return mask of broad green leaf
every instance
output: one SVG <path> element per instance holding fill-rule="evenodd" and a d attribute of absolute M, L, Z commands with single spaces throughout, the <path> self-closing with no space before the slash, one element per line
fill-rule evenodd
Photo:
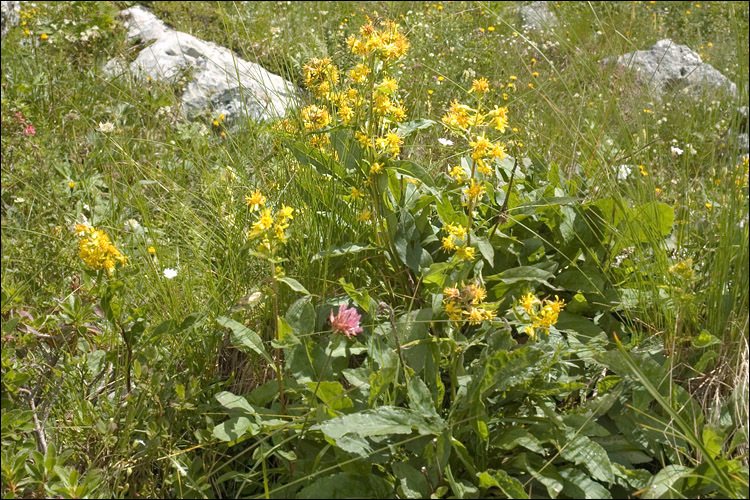
<path fill-rule="evenodd" d="M 251 436 L 257 434 L 260 430 L 260 426 L 253 422 L 248 417 L 240 416 L 235 416 L 213 428 L 213 435 L 218 439 L 228 442 L 232 442 L 236 441 L 245 435 L 249 431 Z"/>
<path fill-rule="evenodd" d="M 487 489 L 494 487 L 498 487 L 507 498 L 524 499 L 529 498 L 520 481 L 512 477 L 502 470 L 489 470 L 478 474 L 480 488 Z"/>
<path fill-rule="evenodd" d="M 355 288 L 354 285 L 348 282 L 343 278 L 343 277 L 339 279 L 339 282 L 342 286 L 349 297 L 356 302 L 358 306 L 364 310 L 365 312 L 369 313 L 371 305 L 372 300 L 367 291 L 364 289 L 360 291 Z"/>
<path fill-rule="evenodd" d="M 396 160 L 389 163 L 389 167 L 398 172 L 404 175 L 417 179 L 429 187 L 434 187 L 434 181 L 427 171 L 420 165 L 412 161 L 404 160 Z"/>
<path fill-rule="evenodd" d="M 614 478 L 610 461 L 605 450 L 601 446 L 585 436 L 578 434 L 564 444 L 560 452 L 562 457 L 578 465 L 582 465 L 588 469 L 594 479 L 609 483 L 613 482 Z"/>
<path fill-rule="evenodd" d="M 439 434 L 444 426 L 441 420 L 434 418 L 426 418 L 415 411 L 397 407 L 385 406 L 382 407 L 342 416 L 314 425 L 311 429 L 320 431 L 338 445 L 347 444 L 346 437 L 353 437 L 360 438 L 406 434 L 410 434 L 414 429 L 420 434 Z M 347 450 L 366 457 L 370 450 L 361 447 L 355 450 Z"/>
<path fill-rule="evenodd" d="M 724 441 L 721 436 L 719 436 L 715 430 L 708 426 L 703 428 L 702 435 L 702 439 L 705 447 L 711 459 L 715 459 L 721 452 L 722 445 Z"/>
<path fill-rule="evenodd" d="M 309 382 L 306 384 L 309 389 L 315 393 L 317 397 L 327 406 L 333 410 L 339 411 L 353 407 L 353 403 L 350 398 L 346 395 L 343 387 L 338 381 L 321 381 L 320 383 L 314 382 Z"/>
<path fill-rule="evenodd" d="M 394 496 L 393 488 L 384 478 L 372 474 L 365 476 L 347 472 L 343 472 L 319 478 L 298 492 L 295 498 L 308 499 L 373 498 L 390 498 Z"/>
<path fill-rule="evenodd" d="M 392 465 L 393 474 L 398 480 L 404 498 L 428 498 L 430 495 L 430 486 L 422 473 L 407 463 L 399 461 L 395 461 Z"/>
<path fill-rule="evenodd" d="M 682 498 L 681 491 L 682 489 L 680 485 L 686 477 L 693 474 L 693 469 L 682 465 L 668 465 L 651 478 L 648 485 L 643 491 L 641 498 L 649 499 L 668 498 Z"/>
<path fill-rule="evenodd" d="M 490 266 L 494 266 L 494 249 L 487 239 L 483 237 L 476 237 L 474 239 L 480 252 L 485 260 L 487 261 Z"/>
<path fill-rule="evenodd" d="M 424 381 L 420 378 L 415 376 L 410 379 L 407 384 L 407 391 L 409 399 L 410 408 L 422 415 L 437 416 L 431 394 Z"/>
<path fill-rule="evenodd" d="M 310 296 L 310 292 L 301 284 L 295 279 L 290 277 L 281 277 L 276 280 L 286 284 L 293 290 L 297 292 L 303 293 Z"/>
<path fill-rule="evenodd" d="M 556 277 L 555 284 L 572 292 L 579 292 L 595 294 L 601 294 L 604 289 L 606 279 L 597 269 L 592 266 L 584 266 L 579 268 L 575 267 L 565 270 Z"/>
<path fill-rule="evenodd" d="M 703 329 L 698 336 L 691 339 L 691 343 L 693 347 L 700 348 L 704 348 L 713 345 L 720 344 L 721 340 L 707 331 Z"/>
<path fill-rule="evenodd" d="M 345 244 L 322 251 L 312 257 L 312 262 L 327 257 L 333 257 L 354 254 L 366 251 L 375 250 L 375 247 L 367 245 L 367 247 L 352 243 L 347 243 Z"/>
<path fill-rule="evenodd" d="M 509 269 L 498 274 L 486 277 L 486 281 L 499 281 L 506 284 L 511 284 L 525 281 L 542 283 L 553 289 L 558 289 L 547 282 L 554 277 L 554 273 L 534 266 L 521 266 L 515 268 Z"/>
<path fill-rule="evenodd" d="M 652 462 L 653 458 L 648 455 L 639 447 L 633 444 L 621 434 L 614 434 L 612 435 L 595 438 L 594 440 L 601 445 L 612 462 L 621 464 L 626 467 L 631 468 L 635 465 Z"/>
<path fill-rule="evenodd" d="M 401 137 L 405 137 L 417 130 L 421 130 L 429 128 L 437 122 L 427 119 L 418 119 L 413 121 L 401 123 L 398 127 L 398 135 Z"/>
<path fill-rule="evenodd" d="M 243 396 L 239 396 L 227 391 L 223 391 L 215 395 L 215 397 L 220 404 L 231 412 L 237 412 L 249 415 L 254 415 L 258 412 L 254 410 Z"/>
<path fill-rule="evenodd" d="M 304 336 L 313 333 L 315 330 L 317 317 L 314 308 L 311 303 L 312 298 L 308 295 L 297 300 L 289 308 L 285 316 L 286 321 L 291 327 L 295 334 Z"/>
<path fill-rule="evenodd" d="M 473 498 L 478 494 L 478 489 L 471 484 L 464 480 L 455 478 L 452 472 L 451 466 L 447 465 L 445 468 L 444 475 L 454 494 L 458 499 L 469 498 Z"/>
<path fill-rule="evenodd" d="M 565 481 L 565 495 L 572 498 L 601 499 L 608 499 L 612 497 L 608 490 L 601 484 L 592 480 L 584 472 L 572 467 L 559 469 L 559 474 Z"/>
<path fill-rule="evenodd" d="M 420 262 L 421 264 L 423 250 L 421 246 L 421 238 L 413 217 L 408 211 L 401 213 L 394 237 L 394 244 L 396 252 L 401 262 L 407 265 L 415 273 L 420 274 L 421 269 Z"/>
<path fill-rule="evenodd" d="M 480 397 L 490 390 L 504 391 L 524 381 L 533 377 L 533 370 L 537 361 L 541 355 L 539 350 L 531 350 L 527 347 L 523 347 L 513 351 L 496 351 L 486 360 L 480 390 Z"/>
<path fill-rule="evenodd" d="M 231 338 L 232 344 L 242 349 L 248 349 L 262 356 L 274 370 L 276 365 L 271 357 L 267 352 L 259 335 L 245 326 L 230 318 L 222 316 L 216 319 L 219 324 L 231 330 Z"/>
<path fill-rule="evenodd" d="M 505 450 L 512 451 L 519 447 L 523 447 L 533 452 L 544 455 L 544 449 L 538 439 L 531 434 L 526 430 L 520 427 L 514 427 L 507 430 L 498 436 L 493 438 L 489 445 Z"/>

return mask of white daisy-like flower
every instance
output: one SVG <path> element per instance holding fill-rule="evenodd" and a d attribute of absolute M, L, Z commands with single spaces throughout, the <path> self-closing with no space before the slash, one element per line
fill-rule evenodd
<path fill-rule="evenodd" d="M 677 147 L 672 146 L 671 149 L 671 153 L 678 156 L 683 154 L 683 150 Z"/>
<path fill-rule="evenodd" d="M 623 180 L 627 179 L 630 174 L 632 170 L 631 166 L 623 164 L 624 165 L 620 165 L 617 169 L 617 179 L 619 180 Z"/>
<path fill-rule="evenodd" d="M 176 269 L 169 268 L 165 268 L 163 272 L 165 278 L 170 279 L 176 277 L 178 273 Z"/>
<path fill-rule="evenodd" d="M 98 130 L 103 133 L 110 133 L 114 131 L 114 124 L 108 121 L 106 122 L 99 122 L 98 126 Z"/>
<path fill-rule="evenodd" d="M 439 138 L 438 141 L 441 145 L 446 146 L 451 146 L 455 143 L 449 139 L 445 138 Z"/>

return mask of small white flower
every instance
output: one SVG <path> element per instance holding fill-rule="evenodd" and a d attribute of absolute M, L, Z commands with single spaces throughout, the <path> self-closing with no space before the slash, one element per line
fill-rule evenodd
<path fill-rule="evenodd" d="M 630 174 L 632 170 L 631 166 L 623 164 L 624 165 L 620 165 L 617 169 L 617 179 L 619 180 L 623 180 L 627 179 Z"/>
<path fill-rule="evenodd" d="M 26 200 L 22 197 L 15 197 L 14 201 L 17 203 L 24 203 L 25 201 Z"/>
<path fill-rule="evenodd" d="M 677 147 L 672 146 L 671 149 L 671 153 L 674 155 L 678 156 L 683 154 L 683 150 Z"/>
<path fill-rule="evenodd" d="M 103 133 L 110 133 L 114 131 L 114 124 L 108 121 L 106 122 L 99 122 L 98 126 L 98 130 Z"/>
<path fill-rule="evenodd" d="M 177 274 L 178 274 L 176 269 L 169 268 L 165 268 L 163 272 L 165 278 L 170 279 L 171 279 L 177 276 Z"/>
<path fill-rule="evenodd" d="M 444 138 L 440 138 L 439 137 L 438 142 L 444 146 L 451 146 L 454 144 L 450 139 Z"/>

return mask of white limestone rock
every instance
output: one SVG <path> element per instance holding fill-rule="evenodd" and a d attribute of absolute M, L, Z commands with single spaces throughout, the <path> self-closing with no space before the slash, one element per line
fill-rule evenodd
<path fill-rule="evenodd" d="M 283 117 L 289 107 L 296 105 L 296 93 L 294 84 L 266 70 L 259 65 L 239 58 L 228 49 L 200 39 L 192 35 L 171 29 L 148 10 L 140 6 L 134 6 L 119 13 L 128 31 L 128 37 L 146 44 L 133 62 L 129 66 L 129 70 L 139 79 L 157 81 L 165 80 L 174 81 L 183 76 L 189 76 L 182 95 L 182 111 L 186 117 L 191 118 L 207 113 L 214 115 L 224 114 L 230 124 L 245 115 L 258 122 Z M 104 72 L 114 76 L 122 71 L 122 63 L 112 59 L 105 67 Z"/>
<path fill-rule="evenodd" d="M 555 27 L 559 24 L 558 18 L 553 12 L 549 10 L 548 2 L 544 1 L 536 1 L 523 6 L 518 10 L 522 20 L 523 27 L 528 29 L 540 31 L 544 30 L 548 30 Z"/>
<path fill-rule="evenodd" d="M 0 4 L 0 36 L 4 37 L 10 29 L 12 27 L 18 24 L 19 20 L 20 5 L 20 1 L 9 1 L 3 0 Z"/>
<path fill-rule="evenodd" d="M 628 53 L 616 58 L 611 57 L 600 61 L 605 64 L 616 62 L 620 67 L 632 70 L 636 72 L 638 80 L 649 87 L 655 95 L 660 96 L 668 92 L 679 91 L 694 95 L 698 95 L 704 92 L 712 92 L 723 91 L 735 99 L 738 95 L 736 85 L 712 66 L 703 62 L 698 54 L 686 46 L 677 44 L 669 39 L 664 39 L 655 43 L 650 49 Z"/>

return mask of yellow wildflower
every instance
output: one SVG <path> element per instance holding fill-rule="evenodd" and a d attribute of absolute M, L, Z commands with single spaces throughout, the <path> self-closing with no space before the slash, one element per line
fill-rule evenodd
<path fill-rule="evenodd" d="M 256 190 L 249 196 L 245 195 L 246 204 L 251 206 L 251 211 L 254 211 L 258 209 L 266 203 L 266 197 L 262 195 L 260 191 Z"/>

